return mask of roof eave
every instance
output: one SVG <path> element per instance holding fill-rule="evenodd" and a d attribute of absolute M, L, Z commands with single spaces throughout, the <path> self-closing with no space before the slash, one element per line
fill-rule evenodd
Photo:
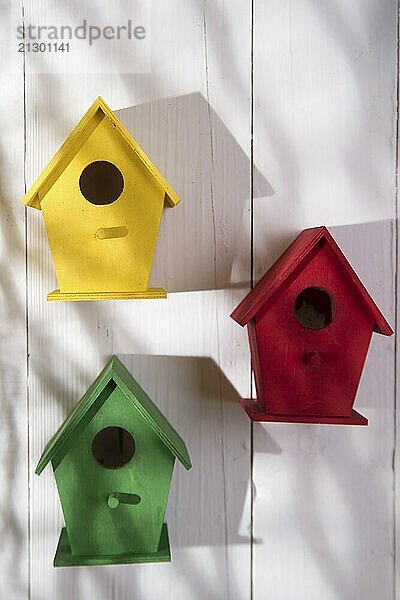
<path fill-rule="evenodd" d="M 181 453 L 174 445 L 168 437 L 159 426 L 152 418 L 140 401 L 132 392 L 124 380 L 123 376 L 121 375 L 120 368 L 126 369 L 125 367 L 118 358 L 114 356 L 113 361 L 113 377 L 118 386 L 127 397 L 133 398 L 137 402 L 136 409 L 145 419 L 151 428 L 161 440 L 175 458 L 184 466 L 186 470 L 190 470 L 192 466 L 189 455 L 185 444 L 186 453 Z M 142 388 L 143 393 L 147 395 L 143 390 Z"/>
<path fill-rule="evenodd" d="M 31 194 L 33 193 L 28 192 L 23 198 L 22 201 L 26 206 L 29 206 L 38 210 L 41 210 L 41 206 L 38 194 L 36 193 Z"/>
<path fill-rule="evenodd" d="M 54 457 L 59 455 L 65 443 L 62 430 L 66 421 L 64 421 L 57 430 L 46 445 L 39 460 L 35 470 L 36 475 L 40 475 L 49 463 L 53 461 Z M 109 361 L 103 370 L 78 402 L 78 406 L 83 400 L 83 399 L 93 395 L 97 398 L 101 392 L 111 379 L 113 375 L 112 363 Z M 74 413 L 75 409 L 71 412 Z M 75 430 L 76 427 L 72 428 Z M 80 420 L 79 418 L 78 425 Z"/>
<path fill-rule="evenodd" d="M 40 458 L 35 470 L 35 474 L 37 475 L 41 475 L 41 474 L 46 467 L 50 460 L 48 460 L 48 461 L 44 459 L 44 453 L 43 451 L 41 458 Z"/>
<path fill-rule="evenodd" d="M 388 336 L 392 335 L 393 331 L 389 324 L 349 262 L 345 256 L 330 232 L 324 225 L 319 227 L 313 228 L 307 231 L 315 230 L 315 234 L 303 250 L 302 255 L 303 258 L 309 254 L 318 242 L 323 238 L 333 250 L 339 262 L 347 273 L 363 301 L 365 308 L 373 317 L 375 322 L 374 327 L 375 332 Z M 262 284 L 263 279 L 268 274 L 269 269 L 252 290 L 250 290 L 243 300 L 231 314 L 230 317 L 243 327 L 247 325 L 263 308 L 266 301 L 267 290 L 258 299 L 255 292 Z M 291 274 L 288 272 L 275 287 L 273 294 L 279 291 L 287 278 Z M 271 295 L 268 300 L 271 301 Z M 262 298 L 264 295 L 264 302 Z"/>
<path fill-rule="evenodd" d="M 164 191 L 165 195 L 165 200 L 170 207 L 174 207 L 180 202 L 180 198 L 145 152 L 118 118 L 107 105 L 100 96 L 97 100 L 105 115 L 112 121 L 119 133 L 136 154 L 141 160 L 149 172 L 158 183 Z"/>
<path fill-rule="evenodd" d="M 248 312 L 244 314 L 239 310 L 240 306 L 240 304 L 230 315 L 230 317 L 240 325 L 243 327 L 246 326 L 251 319 L 253 317 L 249 316 L 249 312 Z"/>
<path fill-rule="evenodd" d="M 180 202 L 180 199 L 176 193 L 169 187 L 165 192 L 165 200 L 169 206 L 173 208 L 174 207 Z"/>
<path fill-rule="evenodd" d="M 384 319 L 379 322 L 375 321 L 374 331 L 377 333 L 390 337 L 394 332 L 388 322 Z"/>
<path fill-rule="evenodd" d="M 147 169 L 149 174 L 153 177 L 165 192 L 165 201 L 172 207 L 176 206 L 180 201 L 179 197 L 143 150 L 100 96 L 92 103 L 92 104 L 71 132 L 23 197 L 22 202 L 26 205 L 41 210 L 41 200 L 40 196 L 44 196 L 54 183 L 50 180 L 54 175 L 54 171 L 60 167 L 60 162 L 76 151 L 75 145 L 86 128 L 92 126 L 91 122 L 95 122 L 94 118 L 99 109 L 112 123 L 119 134 L 141 160 Z"/>

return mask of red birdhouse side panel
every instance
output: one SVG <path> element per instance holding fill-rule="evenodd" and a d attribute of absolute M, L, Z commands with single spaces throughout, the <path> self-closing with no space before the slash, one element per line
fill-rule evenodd
<path fill-rule="evenodd" d="M 332 249 L 326 244 L 273 303 L 259 312 L 249 330 L 249 334 L 258 400 L 264 403 L 266 413 L 297 416 L 331 416 L 346 417 L 350 416 L 368 349 L 374 325 L 373 315 L 367 311 L 354 286 L 337 261 Z M 299 320 L 299 314 L 311 308 L 305 303 L 301 304 L 301 292 L 310 288 L 329 293 L 332 322 L 318 329 L 306 327 Z"/>
<path fill-rule="evenodd" d="M 248 333 L 252 368 L 256 387 L 257 397 L 261 402 L 264 397 L 263 386 L 263 378 L 261 370 L 259 353 L 258 351 L 255 321 L 253 318 L 248 324 Z"/>

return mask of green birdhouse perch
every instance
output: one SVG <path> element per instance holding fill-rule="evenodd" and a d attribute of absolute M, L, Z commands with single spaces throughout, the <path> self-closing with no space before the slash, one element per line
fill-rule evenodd
<path fill-rule="evenodd" d="M 66 525 L 62 530 L 53 566 L 96 565 L 170 561 L 170 552 L 167 528 L 164 517 L 176 457 L 186 469 L 191 469 L 191 462 L 184 442 L 119 360 L 114 356 L 107 365 L 45 448 L 36 469 L 38 476 L 51 460 Z"/>

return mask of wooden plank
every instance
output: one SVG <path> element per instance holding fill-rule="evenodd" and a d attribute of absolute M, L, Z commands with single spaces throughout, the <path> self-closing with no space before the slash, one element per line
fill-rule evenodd
<path fill-rule="evenodd" d="M 285 2 L 265 3 L 255 0 L 254 64 L 255 92 L 254 152 L 257 165 L 271 182 L 275 193 L 266 202 L 254 202 L 255 256 L 255 281 L 259 278 L 302 228 L 324 224 L 330 227 L 333 234 L 390 323 L 394 325 L 394 251 L 393 220 L 395 213 L 395 140 L 393 92 L 396 86 L 396 3 L 356 2 L 349 6 L 338 0 L 329 4 Z M 394 340 L 374 337 L 357 398 L 357 408 L 370 419 L 368 428 L 304 425 L 254 425 L 254 549 L 253 584 L 255 600 L 269 596 L 275 599 L 374 599 L 381 596 L 394 597 L 393 451 L 394 447 Z M 262 441 L 267 431 L 274 443 Z"/>
<path fill-rule="evenodd" d="M 400 356 L 398 340 L 399 332 L 399 313 L 400 281 L 399 277 L 400 269 L 400 240 L 399 233 L 400 198 L 397 186 L 396 197 L 397 195 L 396 217 L 394 229 L 395 241 L 396 262 L 395 299 L 395 320 L 394 324 L 396 340 L 395 341 L 396 362 L 395 369 L 395 408 L 394 441 L 395 445 L 394 452 L 394 468 L 395 478 L 393 510 L 394 512 L 394 544 L 395 550 L 394 561 L 395 575 L 394 586 L 396 599 L 400 589 L 400 554 L 398 547 L 400 536 L 400 494 L 400 481 L 398 475 L 400 471 L 400 457 L 398 439 L 398 434 L 400 430 L 400 412 L 398 409 L 398 398 L 400 398 Z M 396 141 L 397 147 L 397 162 L 396 166 L 398 183 L 400 174 L 399 168 L 399 160 L 400 142 L 398 133 L 399 131 L 399 111 L 397 107 L 397 137 Z M 399 79 L 400 49 L 398 49 L 397 78 L 398 85 L 397 89 L 399 90 Z M 399 93 L 397 100 L 399 104 Z M 397 34 L 399 37 L 399 28 Z"/>
<path fill-rule="evenodd" d="M 255 565 L 255 597 L 263 597 L 265 586 L 280 599 L 296 594 L 298 598 L 338 597 L 373 598 L 383 589 L 389 598 L 393 592 L 393 479 L 392 460 L 394 445 L 393 433 L 394 413 L 394 340 L 374 336 L 357 397 L 357 405 L 370 421 L 367 428 L 349 428 L 329 426 L 284 425 L 268 426 L 268 431 L 281 450 L 279 466 L 275 456 L 267 456 L 261 438 L 259 424 L 255 429 L 254 483 L 256 491 L 254 511 L 255 537 L 261 545 L 254 547 Z M 391 221 L 374 224 L 337 228 L 333 231 L 367 285 L 374 293 L 391 321 L 393 321 L 393 227 Z M 277 573 L 287 569 L 294 575 L 283 582 Z M 265 552 L 269 553 L 271 560 L 265 565 Z M 371 248 L 365 248 L 365 239 L 371 242 Z M 388 265 L 388 269 L 382 270 L 382 264 Z"/>
<path fill-rule="evenodd" d="M 166 300 L 83 303 L 45 303 L 45 293 L 57 286 L 40 213 L 28 213 L 30 382 L 31 404 L 31 469 L 35 465 L 46 442 L 112 353 L 144 356 L 143 380 L 139 380 L 139 367 L 133 371 L 142 385 L 164 403 L 166 415 L 186 438 L 194 463 L 191 493 L 177 469 L 169 513 L 172 565 L 117 567 L 106 569 L 53 569 L 51 564 L 63 519 L 50 470 L 32 481 L 31 547 L 31 596 L 46 598 L 131 598 L 152 599 L 158 594 L 168 598 L 248 599 L 250 595 L 249 484 L 250 452 L 250 426 L 237 401 L 238 395 L 248 394 L 250 377 L 245 335 L 227 316 L 241 297 L 249 279 L 250 121 L 249 83 L 250 73 L 250 3 L 236 3 L 236 10 L 225 11 L 223 1 L 199 5 L 177 0 L 152 6 L 152 69 L 150 74 L 104 75 L 30 75 L 28 61 L 27 90 L 28 145 L 27 162 L 28 183 L 32 182 L 96 96 L 101 95 L 112 108 L 133 107 L 146 116 L 148 127 L 132 127 L 132 134 L 183 200 L 176 209 L 165 212 L 151 284 L 158 280 L 172 293 Z M 53 15 L 30 0 L 26 5 L 26 21 L 51 22 Z M 181 357 L 172 368 L 153 372 L 149 365 L 153 356 Z M 129 130 L 126 109 L 116 112 Z M 186 218 L 174 220 L 173 214 L 182 208 Z"/>
<path fill-rule="evenodd" d="M 396 2 L 392 0 L 383 7 L 377 0 L 353 2 L 350 10 L 344 0 L 336 0 L 328 6 L 319 3 L 273 2 L 266 5 L 255 0 L 254 90 L 255 94 L 254 151 L 255 163 L 274 188 L 274 194 L 267 200 L 255 200 L 255 237 L 257 249 L 256 281 L 301 229 L 312 226 L 367 222 L 393 217 L 395 176 L 394 166 L 394 91 L 396 87 Z"/>
<path fill-rule="evenodd" d="M 1 141 L 0 170 L 0 208 L 1 226 L 0 247 L 2 262 L 0 273 L 1 302 L 0 334 L 2 351 L 0 361 L 0 392 L 1 396 L 0 411 L 1 430 L 0 443 L 0 475 L 2 494 L 0 517 L 0 533 L 2 541 L 0 551 L 0 597 L 20 599 L 27 599 L 29 592 L 29 574 L 28 551 L 29 544 L 28 489 L 28 431 L 26 369 L 26 315 L 25 236 L 24 208 L 19 201 L 24 192 L 24 133 L 23 54 L 18 53 L 14 24 L 21 20 L 21 3 L 2 3 L 1 10 L 0 38 L 1 78 L 4 83 L 0 97 L 2 116 L 0 128 Z"/>

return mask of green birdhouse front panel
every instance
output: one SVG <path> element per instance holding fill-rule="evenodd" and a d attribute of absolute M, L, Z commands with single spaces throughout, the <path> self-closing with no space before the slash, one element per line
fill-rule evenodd
<path fill-rule="evenodd" d="M 66 525 L 61 535 L 54 563 L 57 566 L 157 561 L 170 560 L 168 536 L 164 518 L 175 459 L 177 457 L 188 470 L 191 466 L 185 444 L 118 359 L 114 357 L 109 363 L 49 443 L 40 459 L 36 472 L 40 474 L 48 462 L 52 463 Z"/>
<path fill-rule="evenodd" d="M 76 554 L 126 554 L 134 547 L 136 551 L 155 553 L 158 548 L 175 458 L 138 412 L 132 410 L 132 404 L 117 386 L 76 441 L 64 459 L 54 471 L 72 552 Z M 110 496 L 123 493 L 134 495 L 133 504 L 121 503 L 116 507 L 110 506 Z"/>

